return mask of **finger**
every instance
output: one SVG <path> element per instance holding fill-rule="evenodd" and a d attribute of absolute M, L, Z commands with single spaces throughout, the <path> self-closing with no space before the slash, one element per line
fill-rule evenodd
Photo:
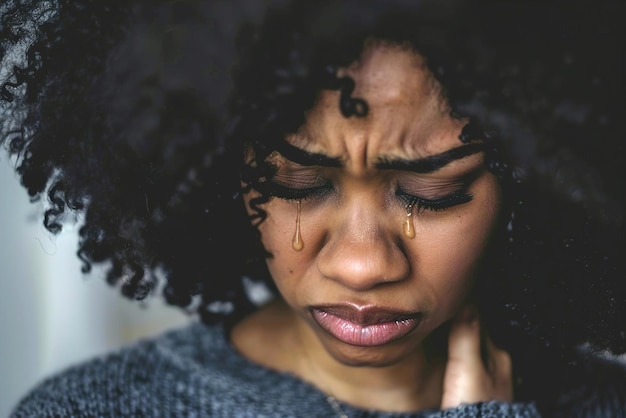
<path fill-rule="evenodd" d="M 468 306 L 462 310 L 452 323 L 448 343 L 448 359 L 444 379 L 444 395 L 442 399 L 442 409 L 458 406 L 461 402 L 473 402 L 476 386 L 486 373 L 482 362 L 481 349 L 480 322 L 475 308 Z"/>
<path fill-rule="evenodd" d="M 477 366 L 481 356 L 481 347 L 480 324 L 477 311 L 473 306 L 467 306 L 456 317 L 452 324 L 449 337 L 448 352 L 448 363 L 453 363 L 458 362 L 466 365 L 469 363 L 473 366 Z"/>
<path fill-rule="evenodd" d="M 444 391 L 441 405 L 442 409 L 455 407 L 463 403 L 472 403 L 493 400 L 500 400 L 509 402 L 513 400 L 512 375 L 512 361 L 508 352 L 497 347 L 483 329 L 476 309 L 472 307 L 466 307 L 454 320 L 450 329 L 448 350 L 449 355 L 444 378 Z"/>
<path fill-rule="evenodd" d="M 499 388 L 499 396 L 504 400 L 509 399 L 513 400 L 513 363 L 510 354 L 506 351 L 496 346 L 488 336 L 485 339 L 485 344 L 488 355 L 489 373 L 493 381 L 495 387 Z"/>

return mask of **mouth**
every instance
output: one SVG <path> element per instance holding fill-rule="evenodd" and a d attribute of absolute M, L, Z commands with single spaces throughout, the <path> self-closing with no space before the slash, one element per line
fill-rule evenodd
<path fill-rule="evenodd" d="M 418 327 L 423 317 L 423 313 L 408 313 L 371 307 L 357 308 L 350 305 L 314 306 L 310 310 L 313 318 L 320 327 L 337 339 L 347 344 L 364 347 L 372 347 L 387 344 L 405 336 Z"/>

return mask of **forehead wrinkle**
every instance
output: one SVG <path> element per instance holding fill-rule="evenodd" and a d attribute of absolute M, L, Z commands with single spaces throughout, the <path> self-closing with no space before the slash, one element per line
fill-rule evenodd
<path fill-rule="evenodd" d="M 340 159 L 343 166 L 361 170 L 374 165 L 381 155 L 390 156 L 396 159 L 414 159 L 443 152 L 460 145 L 459 135 L 465 122 L 451 117 L 448 105 L 435 78 L 428 70 L 421 56 L 411 49 L 390 45 L 366 49 L 359 60 L 349 67 L 341 69 L 337 75 L 347 74 L 355 80 L 356 85 L 352 97 L 365 99 L 370 110 L 364 118 L 343 116 L 339 107 L 339 92 L 334 90 L 321 90 L 315 105 L 307 113 L 305 123 L 297 134 L 289 141 L 304 149 Z"/>
<path fill-rule="evenodd" d="M 370 118 L 345 118 L 340 110 L 338 93 L 333 91 L 323 91 L 320 95 L 316 106 L 307 113 L 307 121 L 295 135 L 290 136 L 290 142 L 309 151 L 322 153 L 335 158 L 340 158 L 344 166 L 359 169 L 366 166 L 369 149 L 375 146 L 376 141 L 372 133 Z"/>
<path fill-rule="evenodd" d="M 371 129 L 370 134 L 373 151 L 370 161 L 375 165 L 383 156 L 387 158 L 413 160 L 445 152 L 462 145 L 459 138 L 464 121 L 453 119 L 448 115 L 442 113 L 433 106 L 428 107 L 425 112 L 414 112 L 410 109 L 402 108 L 395 109 L 390 106 L 384 106 L 372 109 L 377 113 L 370 123 Z"/>
<path fill-rule="evenodd" d="M 426 155 L 440 152 L 454 144 L 457 140 L 464 123 L 451 117 L 449 105 L 442 94 L 441 87 L 438 82 L 426 67 L 423 59 L 418 53 L 407 47 L 391 44 L 384 47 L 366 49 L 357 65 L 348 68 L 348 74 L 355 79 L 356 87 L 353 96 L 364 98 L 370 108 L 367 118 L 371 129 L 380 131 L 381 143 L 390 142 L 407 155 Z M 389 138 L 399 138 L 395 142 Z"/>
<path fill-rule="evenodd" d="M 461 120 L 444 119 L 443 123 L 426 118 L 417 125 L 401 123 L 407 116 L 391 111 L 388 116 L 351 120 L 345 118 L 337 112 L 335 116 L 329 116 L 329 112 L 321 112 L 315 122 L 305 125 L 296 133 L 289 136 L 289 143 L 309 152 L 318 153 L 341 160 L 342 166 L 350 167 L 359 171 L 365 169 L 368 165 L 375 166 L 384 160 L 403 160 L 410 161 L 434 155 L 460 147 L 461 143 L 458 137 L 464 124 Z"/>

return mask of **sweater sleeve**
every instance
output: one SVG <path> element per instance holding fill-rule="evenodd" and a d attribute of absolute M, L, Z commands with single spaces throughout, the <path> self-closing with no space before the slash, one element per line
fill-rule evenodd
<path fill-rule="evenodd" d="M 72 367 L 45 380 L 32 389 L 18 404 L 13 411 L 9 418 L 114 418 L 121 417 L 144 418 L 160 418 L 202 416 L 211 416 L 207 396 L 201 396 L 207 392 L 196 389 L 202 387 L 193 379 L 197 376 L 192 367 L 181 361 L 179 356 L 161 349 L 159 344 L 148 341 L 109 354 Z"/>
<path fill-rule="evenodd" d="M 72 367 L 46 379 L 28 392 L 12 411 L 10 418 L 51 418 L 132 417 L 145 417 L 154 416 L 148 408 L 151 404 L 144 402 L 145 397 L 139 389 L 152 390 L 147 377 L 142 378 L 140 364 L 146 370 L 160 365 L 147 362 L 136 363 L 126 352 L 91 361 L 76 367 Z"/>
<path fill-rule="evenodd" d="M 617 418 L 626 418 L 626 364 L 623 360 L 600 358 L 596 358 L 587 362 L 575 373 L 568 374 L 565 379 L 569 382 L 556 400 L 554 417 L 559 418 L 602 418 L 606 417 Z"/>

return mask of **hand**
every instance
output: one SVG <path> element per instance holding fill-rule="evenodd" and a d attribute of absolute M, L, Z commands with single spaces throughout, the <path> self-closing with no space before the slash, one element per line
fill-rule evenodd
<path fill-rule="evenodd" d="M 449 336 L 448 351 L 448 358 L 444 378 L 443 393 L 441 409 L 457 407 L 462 403 L 475 403 L 483 401 L 496 400 L 512 402 L 513 396 L 512 362 L 509 353 L 496 347 L 488 336 L 481 336 L 481 324 L 476 309 L 471 306 L 466 306 L 453 321 Z M 481 355 L 481 343 L 485 359 Z"/>

